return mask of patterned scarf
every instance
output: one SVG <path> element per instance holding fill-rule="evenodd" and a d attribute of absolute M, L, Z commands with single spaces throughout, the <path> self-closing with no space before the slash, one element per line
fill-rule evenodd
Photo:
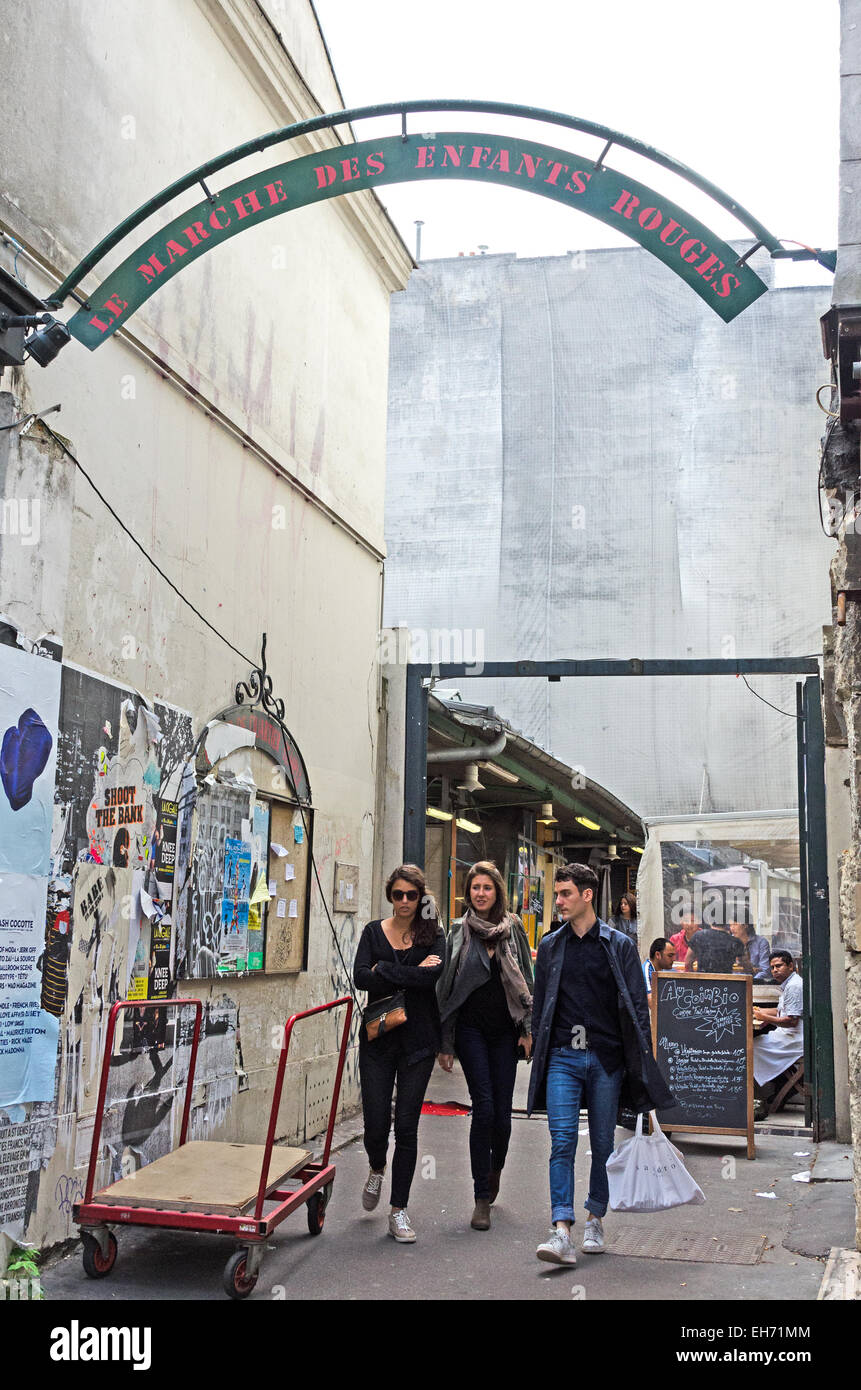
<path fill-rule="evenodd" d="M 463 916 L 463 940 L 458 963 L 458 974 L 463 967 L 470 950 L 472 937 L 478 938 L 476 944 L 483 952 L 486 945 L 495 946 L 495 953 L 499 963 L 500 975 L 510 1015 L 513 1021 L 518 1024 L 531 1012 L 532 996 L 520 969 L 511 943 L 512 929 L 512 919 L 508 915 L 498 924 L 494 924 L 478 915 L 473 908 L 469 908 Z"/>

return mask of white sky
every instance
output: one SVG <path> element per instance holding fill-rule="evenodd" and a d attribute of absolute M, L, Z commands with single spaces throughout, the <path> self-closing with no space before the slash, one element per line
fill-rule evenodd
<path fill-rule="evenodd" d="M 828 248 L 836 246 L 838 149 L 839 31 L 838 0 L 724 0 L 700 5 L 685 0 L 444 0 L 314 0 L 347 107 L 418 98 L 464 98 L 506 101 L 554 110 L 605 124 L 669 153 L 730 194 L 777 236 Z M 597 220 L 526 192 L 460 183 L 412 183 L 379 191 L 410 250 L 415 248 L 414 218 L 422 218 L 422 259 L 468 253 L 484 243 L 491 252 L 517 252 L 520 256 L 553 255 L 580 248 L 633 244 Z M 723 237 L 749 236 L 728 213 L 658 168 L 615 148 L 606 161 L 670 196 Z M 596 157 L 602 145 L 593 138 L 547 126 L 522 128 L 485 115 L 410 117 L 410 129 L 510 130 Z M 397 116 L 356 127 L 357 138 L 399 129 Z M 828 275 L 814 267 L 791 279 L 828 283 Z"/>

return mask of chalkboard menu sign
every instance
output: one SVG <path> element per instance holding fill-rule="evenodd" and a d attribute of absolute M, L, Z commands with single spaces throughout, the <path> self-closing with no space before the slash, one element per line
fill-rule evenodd
<path fill-rule="evenodd" d="M 651 997 L 653 1041 L 656 1060 L 679 1104 L 657 1112 L 660 1125 L 667 1130 L 747 1135 L 748 1158 L 755 1157 L 753 1122 L 753 1048 L 752 981 L 750 975 L 701 973 L 659 972 L 653 976 Z"/>

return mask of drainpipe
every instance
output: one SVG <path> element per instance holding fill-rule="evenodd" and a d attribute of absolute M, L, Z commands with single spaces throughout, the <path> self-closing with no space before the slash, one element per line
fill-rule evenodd
<path fill-rule="evenodd" d="M 453 764 L 485 761 L 499 755 L 505 749 L 507 742 L 507 733 L 501 732 L 495 741 L 487 745 L 481 744 L 473 745 L 467 748 L 454 748 L 436 752 L 427 752 L 427 764 L 436 763 Z"/>

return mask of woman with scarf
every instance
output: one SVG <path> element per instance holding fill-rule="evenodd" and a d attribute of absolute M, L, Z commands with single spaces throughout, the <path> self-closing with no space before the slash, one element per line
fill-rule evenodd
<path fill-rule="evenodd" d="M 444 969 L 437 990 L 442 1027 L 442 1050 L 437 1058 L 443 1069 L 450 1072 L 456 1055 L 463 1068 L 472 1101 L 470 1153 L 475 1205 L 470 1224 L 474 1230 L 490 1229 L 490 1206 L 496 1198 L 510 1139 L 512 1103 L 519 1046 L 527 1059 L 531 1050 L 532 965 L 527 936 L 518 918 L 509 913 L 505 885 L 497 867 L 489 861 L 479 861 L 467 871 L 464 893 L 467 908 L 464 916 L 453 923 L 447 939 Z"/>

